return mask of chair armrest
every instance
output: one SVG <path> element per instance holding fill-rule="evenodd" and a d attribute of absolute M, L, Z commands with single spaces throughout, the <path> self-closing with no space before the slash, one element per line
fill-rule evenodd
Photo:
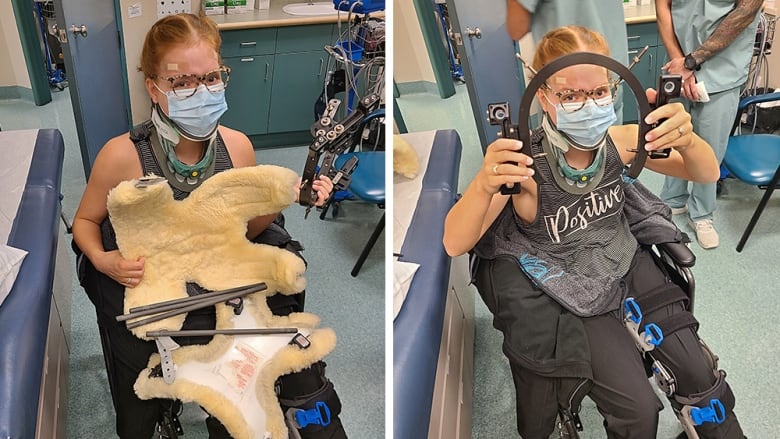
<path fill-rule="evenodd" d="M 696 260 L 695 256 L 689 247 L 685 244 L 681 242 L 668 242 L 666 243 L 662 243 L 656 244 L 656 247 L 662 256 L 667 255 L 677 266 L 682 267 L 689 268 L 694 266 Z"/>
<path fill-rule="evenodd" d="M 764 94 L 745 96 L 739 100 L 737 113 L 731 129 L 730 136 L 734 136 L 738 127 L 740 126 L 743 113 L 750 105 L 773 101 L 780 101 L 780 92 L 773 92 Z"/>
<path fill-rule="evenodd" d="M 773 92 L 764 94 L 747 96 L 742 98 L 739 102 L 738 107 L 739 112 L 740 112 L 750 105 L 772 101 L 776 101 L 780 100 L 780 92 Z"/>

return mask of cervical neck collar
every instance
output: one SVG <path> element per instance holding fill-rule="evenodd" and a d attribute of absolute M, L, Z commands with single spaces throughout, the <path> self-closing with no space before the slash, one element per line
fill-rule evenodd
<path fill-rule="evenodd" d="M 601 167 L 603 160 L 603 150 L 600 149 L 596 154 L 592 163 L 587 168 L 580 170 L 578 170 L 570 166 L 566 161 L 564 154 L 560 153 L 557 154 L 557 161 L 559 168 L 563 175 L 565 177 L 576 182 L 586 183 L 594 177 Z"/>
<path fill-rule="evenodd" d="M 168 116 L 161 108 L 158 102 L 153 105 L 152 120 L 160 133 L 162 135 L 169 140 L 175 145 L 179 143 L 180 137 L 184 137 L 184 138 L 194 142 L 209 141 L 215 137 L 218 129 L 218 124 L 206 135 L 202 137 L 195 136 L 189 133 Z M 163 125 L 165 127 L 161 130 L 159 125 Z"/>
<path fill-rule="evenodd" d="M 564 152 L 568 152 L 569 147 L 584 151 L 600 150 L 606 142 L 607 133 L 605 133 L 600 142 L 599 142 L 594 146 L 588 147 L 581 145 L 553 126 L 548 113 L 544 113 L 542 120 L 542 126 L 548 139 L 552 145 Z"/>
<path fill-rule="evenodd" d="M 606 150 L 603 146 L 606 141 L 606 137 L 595 151 L 595 155 L 591 164 L 584 169 L 580 170 L 575 169 L 568 164 L 565 157 L 564 151 L 568 151 L 566 140 L 561 137 L 559 132 L 550 126 L 546 114 L 542 122 L 545 136 L 542 140 L 543 151 L 555 158 L 547 161 L 552 169 L 553 178 L 558 186 L 569 193 L 582 194 L 589 192 L 599 184 L 604 173 L 604 159 Z"/>
<path fill-rule="evenodd" d="M 175 123 L 167 117 L 157 104 L 153 107 L 151 119 L 156 129 L 156 136 L 152 135 L 152 150 L 160 164 L 166 178 L 178 189 L 188 192 L 199 186 L 202 181 L 213 174 L 214 166 L 214 144 L 217 132 L 216 128 L 209 137 L 205 139 L 206 147 L 203 157 L 200 161 L 192 165 L 185 164 L 179 160 L 175 153 L 175 148 L 179 141 L 179 130 L 175 127 Z M 188 136 L 182 136 L 190 140 Z"/>

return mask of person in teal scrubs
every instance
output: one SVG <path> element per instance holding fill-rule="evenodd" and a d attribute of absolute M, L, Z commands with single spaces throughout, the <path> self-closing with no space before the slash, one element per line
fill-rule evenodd
<path fill-rule="evenodd" d="M 611 57 L 625 65 L 628 65 L 628 54 L 627 33 L 622 0 L 507 0 L 507 31 L 513 40 L 519 40 L 530 31 L 535 42 L 539 42 L 548 31 L 565 25 L 576 24 L 597 31 L 605 37 L 609 45 Z M 618 125 L 622 124 L 623 119 L 622 102 L 622 90 L 619 90 L 614 104 Z"/>
<path fill-rule="evenodd" d="M 719 162 L 723 159 L 730 133 L 736 114 L 741 88 L 746 81 L 753 50 L 759 12 L 763 2 L 758 0 L 655 0 L 659 34 L 666 49 L 669 61 L 662 68 L 669 73 L 683 75 L 683 95 L 687 100 L 695 132 L 711 145 Z M 719 237 L 713 225 L 713 216 L 716 209 L 716 183 L 695 183 L 667 176 L 660 196 L 672 209 L 675 214 L 688 213 L 690 227 L 696 232 L 698 242 L 703 249 L 716 248 L 719 244 Z"/>

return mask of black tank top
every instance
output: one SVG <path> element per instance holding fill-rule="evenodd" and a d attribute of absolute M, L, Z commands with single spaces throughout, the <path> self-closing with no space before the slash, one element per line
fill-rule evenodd
<path fill-rule="evenodd" d="M 153 123 L 149 120 L 134 127 L 129 134 L 131 140 L 133 141 L 141 163 L 143 175 L 148 175 L 152 174 L 163 177 L 162 166 L 156 159 L 152 150 L 151 136 L 153 133 Z M 214 174 L 233 168 L 233 164 L 221 135 L 217 132 L 214 148 L 215 148 L 215 161 Z M 101 225 L 102 239 L 105 251 L 110 251 L 118 249 L 115 233 L 108 216 L 107 216 Z M 181 200 L 189 196 L 190 192 L 183 191 L 168 183 L 173 191 L 174 199 Z"/>

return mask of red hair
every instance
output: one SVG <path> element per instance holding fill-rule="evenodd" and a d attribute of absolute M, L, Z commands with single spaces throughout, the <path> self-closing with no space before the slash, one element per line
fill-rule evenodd
<path fill-rule="evenodd" d="M 174 46 L 189 44 L 193 45 L 199 42 L 205 42 L 214 49 L 219 58 L 221 39 L 219 31 L 214 21 L 204 15 L 186 14 L 176 14 L 167 16 L 157 21 L 150 29 L 146 35 L 141 54 L 141 64 L 139 69 L 148 78 L 153 78 L 157 75 L 157 71 L 164 54 L 171 50 Z"/>

